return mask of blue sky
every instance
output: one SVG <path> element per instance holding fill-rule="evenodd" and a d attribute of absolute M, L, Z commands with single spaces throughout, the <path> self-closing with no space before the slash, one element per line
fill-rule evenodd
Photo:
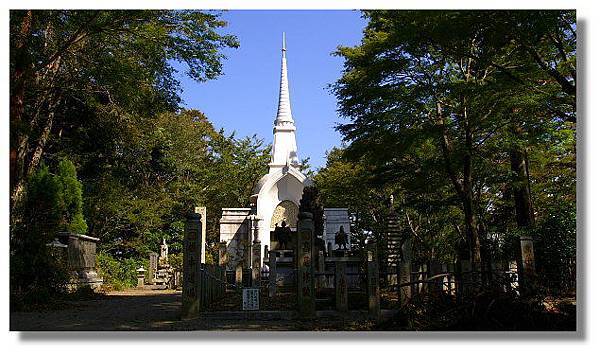
<path fill-rule="evenodd" d="M 343 65 L 343 59 L 331 55 L 338 45 L 355 45 L 360 42 L 365 22 L 358 11 L 232 11 L 224 12 L 223 17 L 230 24 L 224 31 L 237 36 L 240 42 L 240 48 L 224 51 L 228 58 L 224 63 L 224 73 L 218 79 L 203 83 L 198 83 L 184 76 L 184 69 L 179 72 L 183 90 L 182 97 L 187 108 L 194 108 L 204 112 L 217 128 L 224 128 L 227 133 L 235 131 L 237 136 L 257 135 L 268 143 L 272 142 L 272 125 L 276 115 L 280 72 L 281 44 L 282 31 L 286 33 L 289 83 L 293 118 L 296 122 L 299 156 L 303 158 L 310 157 L 310 164 L 315 169 L 325 165 L 325 151 L 341 144 L 341 137 L 334 128 L 336 123 L 342 121 L 336 111 L 336 100 L 326 87 L 339 78 Z"/>

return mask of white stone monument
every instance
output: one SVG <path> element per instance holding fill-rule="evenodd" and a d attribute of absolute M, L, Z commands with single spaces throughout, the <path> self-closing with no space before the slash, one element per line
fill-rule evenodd
<path fill-rule="evenodd" d="M 250 199 L 252 208 L 244 209 L 238 209 L 224 208 L 221 220 L 221 231 L 220 242 L 227 242 L 227 251 L 230 256 L 240 254 L 239 247 L 242 243 L 233 236 L 245 237 L 249 246 L 254 241 L 260 241 L 262 254 L 266 247 L 271 248 L 271 233 L 277 225 L 281 226 L 283 220 L 295 232 L 297 225 L 298 208 L 304 187 L 313 183 L 300 170 L 300 163 L 298 157 L 295 132 L 296 128 L 291 109 L 287 73 L 287 66 L 285 38 L 285 33 L 283 38 L 279 100 L 278 108 L 273 130 L 274 136 L 268 173 L 259 180 Z M 262 260 L 266 255 L 261 255 Z"/>

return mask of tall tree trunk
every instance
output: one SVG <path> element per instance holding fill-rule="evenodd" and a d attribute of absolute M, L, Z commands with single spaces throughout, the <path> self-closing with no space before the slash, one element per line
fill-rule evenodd
<path fill-rule="evenodd" d="M 535 222 L 530 187 L 527 153 L 525 149 L 520 147 L 515 147 L 510 151 L 511 169 L 514 175 L 514 180 L 512 186 L 515 210 L 515 214 L 517 225 L 520 230 L 519 253 L 520 260 L 519 267 L 521 292 L 526 294 L 531 291 L 532 281 L 535 276 L 535 260 L 532 235 L 529 229 L 534 226 Z"/>
<path fill-rule="evenodd" d="M 10 180 L 11 196 L 22 176 L 24 172 L 26 154 L 27 150 L 26 143 L 27 141 L 23 126 L 25 110 L 25 88 L 26 74 L 31 64 L 30 58 L 28 54 L 28 42 L 31 34 L 32 22 L 32 11 L 28 10 L 23 18 L 15 45 L 14 52 L 14 68 L 11 74 L 10 111 L 11 132 L 15 135 L 11 137 L 10 158 Z M 11 198 L 11 206 L 13 201 Z"/>
<path fill-rule="evenodd" d="M 465 152 L 463 158 L 463 204 L 466 236 L 470 251 L 470 258 L 475 267 L 479 267 L 481 261 L 479 236 L 477 219 L 475 213 L 473 192 L 472 171 L 472 151 L 473 141 L 472 132 L 465 108 L 463 113 L 465 134 Z"/>
<path fill-rule="evenodd" d="M 465 236 L 467 240 L 467 246 L 470 257 L 472 263 L 479 263 L 481 259 L 480 254 L 479 236 L 477 230 L 477 222 L 474 209 L 472 181 L 472 132 L 466 120 L 466 112 L 465 115 L 465 140 L 466 152 L 463 157 L 463 178 L 461 183 L 456 172 L 452 166 L 450 155 L 451 148 L 443 116 L 441 103 L 437 102 L 437 111 L 436 124 L 440 130 L 441 137 L 441 144 L 445 168 L 458 196 L 461 200 L 464 217 L 465 227 Z"/>

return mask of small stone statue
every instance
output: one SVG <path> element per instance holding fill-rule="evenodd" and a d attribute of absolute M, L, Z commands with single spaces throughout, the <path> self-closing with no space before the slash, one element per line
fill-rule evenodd
<path fill-rule="evenodd" d="M 344 227 L 340 225 L 340 229 L 335 235 L 335 242 L 338 246 L 338 250 L 344 248 L 342 249 L 347 250 L 348 238 L 348 234 L 344 231 Z"/>
<path fill-rule="evenodd" d="M 159 262 L 160 265 L 168 265 L 168 246 L 165 239 L 163 237 L 163 241 L 161 245 L 161 249 L 160 253 Z"/>

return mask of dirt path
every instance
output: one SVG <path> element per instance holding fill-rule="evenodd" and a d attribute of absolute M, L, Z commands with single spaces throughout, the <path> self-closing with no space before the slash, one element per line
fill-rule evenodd
<path fill-rule="evenodd" d="M 368 321 L 350 321 L 345 319 L 329 318 L 308 323 L 289 319 L 263 320 L 233 319 L 231 317 L 206 317 L 202 319 L 184 321 L 180 320 L 181 292 L 173 291 L 130 290 L 121 292 L 112 292 L 100 299 L 73 302 L 69 302 L 64 309 L 34 312 L 12 312 L 10 318 L 11 330 L 31 331 L 46 330 L 73 331 L 96 330 L 275 330 L 328 330 L 359 329 L 369 325 Z"/>

